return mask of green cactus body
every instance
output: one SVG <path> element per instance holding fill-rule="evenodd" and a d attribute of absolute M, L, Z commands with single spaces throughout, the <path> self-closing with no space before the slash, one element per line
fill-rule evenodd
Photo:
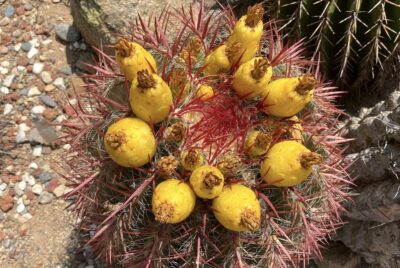
<path fill-rule="evenodd" d="M 287 37 L 291 39 L 304 38 L 308 44 L 309 55 L 316 59 L 321 59 L 324 73 L 328 78 L 339 81 L 339 85 L 353 86 L 358 85 L 368 77 L 372 77 L 382 67 L 384 62 L 396 53 L 400 40 L 400 0 L 389 1 L 385 0 L 324 0 L 320 1 L 306 0 L 279 0 L 275 2 L 275 9 L 270 9 L 282 23 L 282 27 Z"/>

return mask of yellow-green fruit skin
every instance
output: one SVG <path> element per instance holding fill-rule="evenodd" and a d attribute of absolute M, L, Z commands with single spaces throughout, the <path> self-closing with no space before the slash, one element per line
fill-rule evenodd
<path fill-rule="evenodd" d="M 268 84 L 268 85 L 262 93 L 263 101 L 263 111 L 268 114 L 279 117 L 290 117 L 295 115 L 301 111 L 313 98 L 314 90 L 311 90 L 304 95 L 297 93 L 295 89 L 300 84 L 301 77 L 293 77 L 291 78 L 283 78 L 275 80 Z"/>
<path fill-rule="evenodd" d="M 195 206 L 196 198 L 195 194 L 188 184 L 180 181 L 176 179 L 167 179 L 156 186 L 156 187 L 153 193 L 152 202 L 152 207 L 153 213 L 155 213 L 155 209 L 161 205 L 162 203 L 167 202 L 174 207 L 173 217 L 166 222 L 172 224 L 182 222 L 190 215 L 193 210 Z"/>
<path fill-rule="evenodd" d="M 259 48 L 260 42 L 263 32 L 263 22 L 259 21 L 257 25 L 253 28 L 246 25 L 247 15 L 243 15 L 236 24 L 232 32 L 227 41 L 227 45 L 231 45 L 236 42 L 239 42 L 242 46 L 242 51 L 243 55 L 240 61 L 240 63 L 246 62 L 253 58 L 257 52 Z"/>
<path fill-rule="evenodd" d="M 126 136 L 126 143 L 120 144 L 122 145 L 116 148 L 112 148 L 105 139 L 104 144 L 105 144 L 105 148 L 111 159 L 113 160 L 118 164 L 124 167 L 140 167 L 148 163 L 154 155 L 156 151 L 156 141 L 151 128 L 147 123 L 137 118 L 123 118 L 108 127 L 105 137 L 109 134 L 115 133 L 122 131 Z"/>
<path fill-rule="evenodd" d="M 264 181 L 269 184 L 280 187 L 288 187 L 297 185 L 306 180 L 312 171 L 312 167 L 308 168 L 303 168 L 300 162 L 300 157 L 302 153 L 310 153 L 310 150 L 301 144 L 295 141 L 283 141 L 273 145 L 266 156 L 266 157 L 261 166 L 261 175 Z"/>
<path fill-rule="evenodd" d="M 133 56 L 125 57 L 121 56 L 121 55 L 117 50 L 116 55 L 116 59 L 119 64 L 121 71 L 125 76 L 127 80 L 132 81 L 137 78 L 137 72 L 145 69 L 152 73 L 154 72 L 157 73 L 157 67 L 156 62 L 152 55 L 140 45 L 133 42 L 129 42 L 135 47 L 135 52 Z"/>
<path fill-rule="evenodd" d="M 250 156 L 259 156 L 264 154 L 267 153 L 268 149 L 269 148 L 260 148 L 254 145 L 255 142 L 257 137 L 261 132 L 259 131 L 253 131 L 249 133 L 246 140 L 245 147 L 246 153 Z"/>
<path fill-rule="evenodd" d="M 270 81 L 272 76 L 272 66 L 268 67 L 267 71 L 263 77 L 258 81 L 253 78 L 251 73 L 254 68 L 254 62 L 263 58 L 257 57 L 244 63 L 238 68 L 233 77 L 232 86 L 236 93 L 242 98 L 246 98 L 248 99 L 253 98 L 261 94 Z"/>
<path fill-rule="evenodd" d="M 204 199 L 212 199 L 218 196 L 222 191 L 224 183 L 224 177 L 220 170 L 218 168 L 211 166 L 203 166 L 196 168 L 193 172 L 190 177 L 190 184 L 192 187 L 197 196 Z M 204 176 L 210 172 L 214 175 L 221 179 L 221 183 L 220 184 L 215 186 L 211 189 L 207 188 L 205 184 L 204 183 Z"/>
<path fill-rule="evenodd" d="M 212 207 L 215 216 L 219 223 L 229 230 L 240 232 L 243 231 L 251 231 L 245 227 L 241 223 L 241 218 L 242 214 L 246 209 L 250 210 L 255 213 L 255 215 L 259 220 L 261 217 L 261 213 L 260 204 L 253 190 L 243 185 L 238 184 L 234 184 L 229 186 L 224 187 L 222 193 L 218 197 L 213 200 Z"/>
<path fill-rule="evenodd" d="M 152 76 L 156 82 L 155 86 L 151 88 L 145 89 L 139 87 L 136 79 L 132 84 L 130 91 L 129 99 L 131 107 L 136 116 L 149 123 L 155 124 L 160 122 L 166 119 L 170 112 L 170 108 L 173 102 L 172 94 L 170 89 L 168 85 L 162 80 L 162 78 L 155 74 L 152 74 Z"/>
<path fill-rule="evenodd" d="M 231 64 L 226 54 L 226 45 L 222 45 L 213 50 L 205 59 L 205 63 L 206 67 L 203 72 L 207 75 L 215 75 L 221 73 L 227 73 L 229 72 L 231 68 Z"/>
<path fill-rule="evenodd" d="M 214 90 L 211 86 L 207 85 L 201 85 L 198 90 L 196 94 L 196 97 L 200 98 L 203 102 L 204 101 L 208 100 L 214 96 Z"/>

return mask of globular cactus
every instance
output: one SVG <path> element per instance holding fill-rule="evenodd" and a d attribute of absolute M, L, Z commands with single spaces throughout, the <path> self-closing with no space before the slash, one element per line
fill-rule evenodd
<path fill-rule="evenodd" d="M 286 48 L 274 24 L 262 23 L 263 8 L 260 4 L 250 8 L 247 15 L 237 22 L 231 10 L 206 11 L 202 2 L 186 10 L 165 11 L 157 18 L 146 23 L 139 17 L 128 40 L 117 43 L 117 60 L 99 50 L 99 62 L 92 67 L 96 73 L 85 76 L 86 87 L 76 106 L 76 118 L 64 124 L 73 150 L 66 160 L 70 170 L 68 178 L 75 189 L 68 194 L 81 218 L 81 227 L 88 235 L 86 240 L 100 260 L 112 267 L 293 267 L 306 264 L 311 256 L 321 256 L 320 247 L 341 223 L 342 201 L 348 198 L 349 182 L 341 146 L 344 141 L 337 127 L 337 117 L 343 113 L 332 104 L 339 95 L 334 88 L 322 82 L 318 73 L 318 63 L 301 59 L 301 43 Z M 171 16 L 178 19 L 177 37 L 166 38 Z M 283 91 L 277 91 L 269 83 L 271 78 Z M 145 65 L 142 71 L 132 61 Z M 244 55 L 250 59 L 242 64 Z M 296 109 L 286 109 L 290 103 Z M 131 53 L 120 53 L 121 48 Z"/>
<path fill-rule="evenodd" d="M 275 0 L 270 10 L 274 17 L 278 19 L 287 37 L 292 40 L 304 38 L 307 43 L 307 50 L 310 56 L 317 60 L 321 60 L 322 69 L 327 78 L 339 81 L 338 85 L 356 88 L 361 86 L 382 71 L 386 61 L 391 59 L 395 61 L 386 66 L 384 72 L 387 73 L 392 72 L 400 60 L 400 56 L 398 48 L 400 41 L 400 0 L 391 1 L 383 0 L 323 0 L 319 1 L 307 0 Z"/>

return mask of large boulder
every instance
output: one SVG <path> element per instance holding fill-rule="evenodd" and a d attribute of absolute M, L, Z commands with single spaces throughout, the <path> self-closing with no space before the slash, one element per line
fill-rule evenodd
<path fill-rule="evenodd" d="M 136 20 L 139 11 L 142 18 L 147 19 L 151 14 L 158 15 L 165 7 L 178 8 L 189 5 L 193 0 L 149 0 L 145 1 L 133 0 L 116 1 L 112 0 L 71 0 L 71 9 L 75 25 L 80 31 L 85 40 L 91 45 L 96 47 L 105 46 L 115 43 L 116 39 L 120 36 L 129 33 L 131 28 L 130 23 Z M 206 6 L 211 7 L 216 2 L 213 0 L 206 0 Z M 108 53 L 112 50 L 105 48 Z"/>

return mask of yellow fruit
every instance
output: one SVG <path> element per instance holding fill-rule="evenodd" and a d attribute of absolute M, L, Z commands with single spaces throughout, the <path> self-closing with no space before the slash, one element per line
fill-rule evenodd
<path fill-rule="evenodd" d="M 120 39 L 117 43 L 115 47 L 116 51 L 116 59 L 119 64 L 121 71 L 126 77 L 129 81 L 133 81 L 137 76 L 137 72 L 145 69 L 149 71 L 150 73 L 157 72 L 157 67 L 156 62 L 152 55 L 141 46 L 134 42 L 129 42 L 125 39 Z"/>
<path fill-rule="evenodd" d="M 233 77 L 232 85 L 237 94 L 242 98 L 252 98 L 261 94 L 261 93 L 270 81 L 272 76 L 272 68 L 267 59 L 261 57 L 257 57 L 248 61 L 244 63 L 238 68 Z"/>
<path fill-rule="evenodd" d="M 168 117 L 172 103 L 172 94 L 170 89 L 166 83 L 156 74 L 151 74 L 146 70 L 138 71 L 137 79 L 132 84 L 130 91 L 129 99 L 133 112 L 140 118 L 149 123 L 155 124 L 164 120 Z"/>
<path fill-rule="evenodd" d="M 229 37 L 226 45 L 230 45 L 238 41 L 242 46 L 241 50 L 239 53 L 242 57 L 240 63 L 246 62 L 255 56 L 259 48 L 260 42 L 263 32 L 263 24 L 262 19 L 264 11 L 261 4 L 258 4 L 249 8 L 246 15 L 242 16 L 239 20 L 235 25 L 233 31 Z"/>
<path fill-rule="evenodd" d="M 243 185 L 237 184 L 224 187 L 222 192 L 218 197 L 213 200 L 212 208 L 215 216 L 219 223 L 229 230 L 236 231 L 254 231 L 258 229 L 260 225 L 261 217 L 260 204 L 253 190 Z"/>
<path fill-rule="evenodd" d="M 208 85 L 202 84 L 198 89 L 197 94 L 196 92 L 196 97 L 201 99 L 201 100 L 205 101 L 213 97 L 214 95 L 214 91 L 212 87 Z"/>
<path fill-rule="evenodd" d="M 203 165 L 204 163 L 204 158 L 202 154 L 197 150 L 193 149 L 189 149 L 182 152 L 180 158 L 181 156 L 181 163 L 182 167 L 186 170 L 192 171 L 198 167 Z"/>
<path fill-rule="evenodd" d="M 156 142 L 152 130 L 148 124 L 140 119 L 136 118 L 124 118 L 109 126 L 105 135 L 104 140 L 105 148 L 111 159 L 120 165 L 126 167 L 140 167 L 148 163 L 154 155 L 156 150 Z"/>
<path fill-rule="evenodd" d="M 222 45 L 218 47 L 208 55 L 205 59 L 205 63 L 206 67 L 204 71 L 204 73 L 209 75 L 213 75 L 221 73 L 226 73 L 230 72 L 231 64 L 227 55 L 226 50 L 226 45 Z"/>
<path fill-rule="evenodd" d="M 190 177 L 190 184 L 198 197 L 205 199 L 212 199 L 218 196 L 222 191 L 224 184 L 224 176 L 218 168 L 211 166 L 203 166 L 196 168 L 193 172 Z"/>
<path fill-rule="evenodd" d="M 297 185 L 306 180 L 312 171 L 312 166 L 321 163 L 322 158 L 319 154 L 311 152 L 311 151 L 301 144 L 295 141 L 283 141 L 272 146 L 261 166 L 261 175 L 264 181 L 269 184 L 280 187 L 288 187 Z"/>
<path fill-rule="evenodd" d="M 314 89 L 317 82 L 313 77 L 307 76 L 300 76 L 302 77 L 283 78 L 272 81 L 264 90 L 261 94 L 263 98 L 263 111 L 268 114 L 280 117 L 292 117 L 302 110 L 313 98 Z"/>
<path fill-rule="evenodd" d="M 153 193 L 152 202 L 152 210 L 156 220 L 162 223 L 178 223 L 186 219 L 191 213 L 195 207 L 196 197 L 193 191 L 188 184 L 180 181 L 176 179 L 171 178 L 164 181 L 157 185 Z"/>
<path fill-rule="evenodd" d="M 257 131 L 251 131 L 248 136 L 246 140 L 245 149 L 247 154 L 251 156 L 259 156 L 265 154 L 268 150 L 272 141 L 272 137 L 270 133 L 263 132 L 259 131 L 255 130 Z"/>

